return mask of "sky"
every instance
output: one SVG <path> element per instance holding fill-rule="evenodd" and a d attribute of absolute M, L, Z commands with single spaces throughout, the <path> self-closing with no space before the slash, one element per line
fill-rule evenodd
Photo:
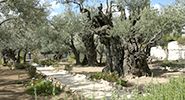
<path fill-rule="evenodd" d="M 62 13 L 64 10 L 64 6 L 61 4 L 56 2 L 58 1 L 55 0 L 40 0 L 44 2 L 45 1 L 49 1 L 51 6 L 49 7 L 51 8 L 50 12 L 50 16 L 49 17 L 51 18 L 56 15 Z M 175 0 L 151 0 L 151 4 L 154 8 L 159 9 L 163 8 L 161 7 L 163 6 L 171 4 L 175 2 Z"/>

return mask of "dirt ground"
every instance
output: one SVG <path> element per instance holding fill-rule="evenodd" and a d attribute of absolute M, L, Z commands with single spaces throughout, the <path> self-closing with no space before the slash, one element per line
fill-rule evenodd
<path fill-rule="evenodd" d="M 172 70 L 168 68 L 166 69 L 160 66 L 153 64 L 155 65 L 151 65 L 151 63 L 149 66 L 152 72 L 152 76 L 150 77 L 145 77 L 147 76 L 140 77 L 126 76 L 124 79 L 131 83 L 138 85 L 145 85 L 153 83 L 154 84 L 158 84 L 170 82 L 169 81 L 171 77 L 176 77 L 180 76 L 185 75 L 185 69 L 184 67 L 184 71 L 180 71 L 176 69 L 174 70 Z M 78 73 L 86 73 L 101 72 L 103 68 L 104 67 L 84 67 L 76 66 L 76 68 L 75 66 L 71 72 Z"/>
<path fill-rule="evenodd" d="M 26 83 L 30 80 L 25 70 L 11 70 L 7 67 L 3 66 L 0 66 L 0 100 L 35 100 L 35 97 L 31 95 L 29 95 L 25 92 L 26 88 Z M 68 91 L 64 91 L 66 92 L 63 92 L 59 95 L 51 97 L 52 96 L 38 96 L 37 100 L 78 100 L 79 97 L 76 95 L 68 93 Z M 74 97 L 76 98 L 78 99 L 74 99 Z"/>
<path fill-rule="evenodd" d="M 8 67 L 0 66 L 0 100 L 31 100 L 33 99 L 32 96 L 28 95 L 24 92 L 25 90 L 25 84 L 24 84 L 27 80 L 28 82 L 28 77 L 25 71 L 23 70 L 10 70 Z"/>
<path fill-rule="evenodd" d="M 29 81 L 29 78 L 25 70 L 11 70 L 7 67 L 3 66 L 0 66 L 0 100 L 35 100 L 34 97 L 25 93 L 26 87 L 26 82 Z M 152 67 L 152 66 L 150 67 L 153 73 L 153 77 L 129 77 L 129 76 L 124 79 L 127 80 L 132 83 L 140 85 L 145 85 L 151 83 L 166 83 L 169 81 L 170 77 L 175 77 L 181 75 L 185 75 L 185 73 L 182 71 L 175 71 L 171 70 L 171 71 L 165 69 L 158 66 Z M 39 96 L 37 100 L 80 100 L 78 99 L 74 99 L 74 97 L 75 95 L 65 92 L 61 93 L 61 94 L 54 97 L 45 97 Z M 76 73 L 86 73 L 97 72 L 101 72 L 101 71 L 103 67 L 85 67 L 75 66 L 71 72 Z M 59 67 L 58 67 L 57 69 L 63 69 Z"/>

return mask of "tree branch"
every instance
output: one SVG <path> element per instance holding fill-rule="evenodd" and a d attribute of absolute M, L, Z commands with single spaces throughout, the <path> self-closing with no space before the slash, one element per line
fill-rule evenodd
<path fill-rule="evenodd" d="M 0 4 L 6 2 L 8 0 L 2 0 L 1 2 L 0 0 Z"/>
<path fill-rule="evenodd" d="M 54 25 L 54 22 L 53 24 L 50 20 L 49 22 L 50 26 L 51 24 L 57 32 L 60 32 L 60 28 L 56 25 Z M 61 26 L 65 26 L 67 24 L 65 23 L 61 24 L 59 25 Z"/>
<path fill-rule="evenodd" d="M 6 19 L 1 22 L 0 21 L 0 26 L 6 22 L 17 18 L 9 18 L 7 19 Z"/>
<path fill-rule="evenodd" d="M 110 26 L 109 25 L 105 25 L 99 28 L 97 28 L 94 30 L 97 35 L 102 35 L 99 33 L 103 33 L 101 32 L 108 30 L 106 29 L 110 29 Z M 105 34 L 103 35 L 107 35 L 109 34 Z M 106 33 L 105 31 L 104 33 Z"/>
<path fill-rule="evenodd" d="M 159 32 L 153 36 L 145 46 L 144 49 L 149 45 L 153 44 L 154 43 L 160 39 L 161 39 L 162 35 L 162 31 Z"/>
<path fill-rule="evenodd" d="M 80 12 L 83 13 L 87 13 L 88 14 L 87 17 L 90 21 L 91 19 L 91 14 L 89 10 L 83 7 L 83 5 L 75 0 L 65 0 L 67 1 L 63 2 L 63 4 L 68 3 L 66 4 L 71 3 L 77 4 L 80 8 Z"/>
<path fill-rule="evenodd" d="M 109 0 L 106 0 L 106 4 L 107 6 L 106 11 L 106 15 L 109 11 Z"/>

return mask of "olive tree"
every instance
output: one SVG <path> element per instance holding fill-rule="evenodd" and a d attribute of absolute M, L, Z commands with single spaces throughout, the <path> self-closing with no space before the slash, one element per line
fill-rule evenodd
<path fill-rule="evenodd" d="M 67 12 L 60 15 L 54 17 L 50 23 L 51 25 L 54 29 L 54 31 L 58 33 L 58 36 L 60 39 L 61 44 L 66 46 L 71 50 L 75 57 L 76 63 L 77 64 L 81 64 L 80 59 L 80 52 L 82 51 L 83 47 L 82 42 L 80 38 L 80 34 L 82 29 L 82 24 L 80 20 L 80 16 L 79 15 L 75 15 L 74 12 L 68 10 Z M 59 45 L 54 45 L 57 46 L 61 46 Z"/>
<path fill-rule="evenodd" d="M 2 20 L 0 22 L 0 29 L 4 31 L 1 31 L 1 35 L 3 35 L 3 37 L 1 37 L 1 49 L 8 51 L 5 49 L 13 49 L 13 51 L 17 51 L 18 55 L 17 59 L 17 62 L 20 62 L 20 54 L 21 50 L 24 50 L 25 52 L 25 57 L 29 49 L 33 49 L 33 47 L 36 47 L 37 42 L 34 40 L 36 40 L 35 36 L 36 32 L 35 30 L 37 27 L 38 26 L 46 20 L 47 12 L 46 14 L 45 8 L 40 5 L 38 0 L 29 0 L 25 1 L 19 0 L 13 1 L 15 0 L 2 0 L 0 3 L 0 10 L 1 16 L 0 16 Z"/>
<path fill-rule="evenodd" d="M 133 74 L 138 76 L 147 75 L 151 75 L 151 72 L 149 68 L 147 63 L 147 59 L 149 55 L 151 47 L 156 45 L 156 43 L 160 40 L 164 33 L 169 33 L 181 30 L 184 23 L 184 14 L 182 13 L 183 9 L 182 6 L 171 6 L 167 7 L 160 13 L 156 10 L 150 6 L 150 0 L 124 0 L 112 1 L 106 0 L 107 7 L 105 12 L 103 12 L 103 3 L 97 8 L 98 14 L 95 16 L 91 16 L 91 12 L 83 6 L 82 2 L 74 0 L 67 0 L 63 2 L 76 4 L 79 6 L 81 13 L 87 13 L 88 23 L 87 21 L 88 29 L 86 29 L 94 34 L 99 34 L 101 43 L 105 45 L 106 49 L 106 53 L 107 65 L 106 69 L 104 69 L 112 72 L 116 71 L 121 75 Z M 114 9 L 116 5 L 116 9 L 121 13 L 119 18 L 113 19 L 112 15 L 114 12 L 113 7 Z M 129 13 L 129 16 L 126 16 L 126 9 Z M 94 42 L 92 39 L 88 38 L 89 41 Z M 86 42 L 90 45 L 92 43 Z"/>

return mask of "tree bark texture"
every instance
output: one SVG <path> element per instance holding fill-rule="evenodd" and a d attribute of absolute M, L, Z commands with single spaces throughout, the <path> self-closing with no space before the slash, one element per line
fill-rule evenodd
<path fill-rule="evenodd" d="M 95 66 L 97 63 L 97 56 L 96 47 L 94 41 L 94 34 L 90 33 L 91 34 L 87 33 L 82 36 L 82 40 L 86 49 L 86 55 L 89 67 L 90 66 Z"/>

